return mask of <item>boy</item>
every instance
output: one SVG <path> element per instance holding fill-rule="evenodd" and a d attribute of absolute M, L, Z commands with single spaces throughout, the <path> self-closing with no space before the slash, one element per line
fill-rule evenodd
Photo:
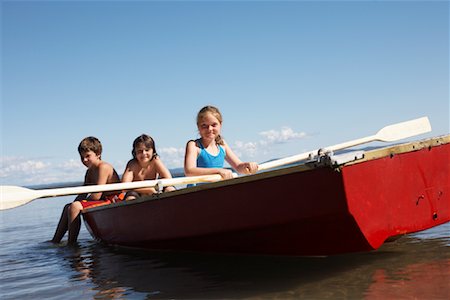
<path fill-rule="evenodd" d="M 106 204 L 111 203 L 117 196 L 117 192 L 97 192 L 99 193 L 83 194 L 78 195 L 72 203 L 66 204 L 64 208 L 52 241 L 54 243 L 59 243 L 67 231 L 69 231 L 68 240 L 68 245 L 72 245 L 76 243 L 79 234 L 81 223 L 81 219 L 80 214 L 83 209 L 93 205 Z M 118 174 L 110 164 L 101 160 L 102 146 L 100 142 L 97 138 L 91 136 L 83 139 L 80 143 L 78 149 L 82 163 L 88 168 L 85 175 L 84 185 L 97 185 L 115 183 L 120 182 Z"/>

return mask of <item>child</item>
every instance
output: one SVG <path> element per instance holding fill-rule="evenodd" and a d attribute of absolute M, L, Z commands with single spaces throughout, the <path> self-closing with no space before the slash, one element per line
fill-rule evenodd
<path fill-rule="evenodd" d="M 84 208 L 95 205 L 111 203 L 117 196 L 117 192 L 98 192 L 100 193 L 82 194 L 78 195 L 72 203 L 65 205 L 62 214 L 52 241 L 54 243 L 59 243 L 67 231 L 69 231 L 68 242 L 69 245 L 75 244 L 79 233 L 81 224 L 80 213 Z M 110 164 L 101 160 L 102 148 L 100 141 L 96 138 L 91 136 L 83 139 L 79 145 L 78 150 L 82 163 L 88 168 L 85 175 L 84 185 L 97 185 L 115 183 L 120 182 L 118 174 Z"/>
<path fill-rule="evenodd" d="M 142 181 L 163 178 L 172 178 L 170 171 L 165 166 L 156 152 L 154 140 L 148 135 L 143 134 L 134 140 L 132 153 L 133 157 L 128 163 L 122 177 L 122 182 Z M 147 188 L 142 188 L 127 192 L 125 196 L 125 200 L 132 200 L 141 196 L 156 193 L 156 189 L 152 186 Z M 164 191 L 172 191 L 176 189 L 173 186 L 164 187 Z"/>
<path fill-rule="evenodd" d="M 232 178 L 232 171 L 228 169 L 223 169 L 224 159 L 228 162 L 233 169 L 242 174 L 252 174 L 257 172 L 259 166 L 254 162 L 242 162 L 234 153 L 225 141 L 221 136 L 222 116 L 220 112 L 216 107 L 210 106 L 205 106 L 199 112 L 197 116 L 197 127 L 201 138 L 196 140 L 191 140 L 187 143 L 185 157 L 184 168 L 186 176 L 190 176 L 216 174 L 220 174 L 224 180 Z"/>

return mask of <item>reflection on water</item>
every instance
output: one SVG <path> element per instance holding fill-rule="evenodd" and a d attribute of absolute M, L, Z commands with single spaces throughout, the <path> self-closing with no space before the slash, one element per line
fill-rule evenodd
<path fill-rule="evenodd" d="M 397 270 L 389 272 L 384 269 L 377 269 L 372 276 L 374 283 L 370 285 L 366 293 L 366 299 L 399 299 L 404 297 L 418 299 L 450 299 L 449 284 L 450 286 L 450 259 L 444 259 L 433 262 L 413 264 Z"/>
<path fill-rule="evenodd" d="M 384 245 L 380 250 L 370 253 L 311 258 L 301 257 L 239 256 L 229 255 L 159 252 L 107 247 L 93 242 L 71 251 L 64 250 L 68 266 L 76 271 L 72 280 L 87 280 L 92 283 L 95 297 L 119 298 L 133 296 L 140 296 L 153 299 L 170 299 L 264 298 L 279 298 L 334 299 L 338 298 L 357 299 L 449 299 L 450 265 L 450 256 L 448 239 L 435 239 L 423 240 L 412 237 L 404 237 L 395 242 Z"/>
<path fill-rule="evenodd" d="M 17 209 L 0 212 L 0 299 L 223 299 L 374 299 L 450 299 L 450 223 L 385 244 L 379 250 L 368 253 L 313 258 L 297 257 L 242 256 L 184 253 L 156 252 L 109 247 L 94 242 L 83 225 L 78 247 L 57 246 L 42 241 L 51 239 L 63 205 L 73 200 L 73 197 L 38 200 Z"/>

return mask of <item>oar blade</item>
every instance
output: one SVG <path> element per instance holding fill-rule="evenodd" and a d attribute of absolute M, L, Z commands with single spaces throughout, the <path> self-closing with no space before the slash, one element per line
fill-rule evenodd
<path fill-rule="evenodd" d="M 399 123 L 387 126 L 381 129 L 376 135 L 377 140 L 387 142 L 391 142 L 407 138 L 421 134 L 426 133 L 431 131 L 431 125 L 427 117 L 423 117 L 417 119 Z"/>
<path fill-rule="evenodd" d="M 19 206 L 24 205 L 37 198 L 36 191 L 31 190 L 26 188 L 14 186 L 1 186 L 0 193 L 0 210 L 4 210 L 14 208 Z"/>

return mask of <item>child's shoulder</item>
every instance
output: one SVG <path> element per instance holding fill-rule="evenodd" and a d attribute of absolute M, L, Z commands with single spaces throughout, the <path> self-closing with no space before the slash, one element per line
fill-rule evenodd
<path fill-rule="evenodd" d="M 187 142 L 187 146 L 190 147 L 195 147 L 200 148 L 201 146 L 201 140 L 199 139 L 195 139 L 197 140 L 190 140 Z"/>
<path fill-rule="evenodd" d="M 151 165 L 152 164 L 157 166 L 164 165 L 159 155 L 155 155 L 151 161 Z"/>
<path fill-rule="evenodd" d="M 196 140 L 192 139 L 188 141 L 187 144 L 192 144 L 190 143 L 198 144 L 200 141 L 200 139 L 194 139 Z"/>
<path fill-rule="evenodd" d="M 138 159 L 133 158 L 131 159 L 127 162 L 127 167 L 130 168 L 136 167 L 140 165 L 139 164 L 137 160 Z"/>
<path fill-rule="evenodd" d="M 113 166 L 109 163 L 105 161 L 101 161 L 98 167 L 100 168 L 98 169 L 113 169 Z"/>

